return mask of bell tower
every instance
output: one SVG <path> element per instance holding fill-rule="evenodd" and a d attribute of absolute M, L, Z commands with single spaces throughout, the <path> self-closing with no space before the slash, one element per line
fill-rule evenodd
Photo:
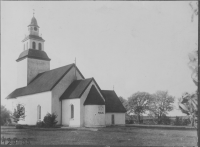
<path fill-rule="evenodd" d="M 31 22 L 28 26 L 28 33 L 22 41 L 24 50 L 33 49 L 40 50 L 44 51 L 44 41 L 45 41 L 39 34 L 39 29 L 40 27 L 38 26 L 36 18 L 35 19 L 34 14 L 31 20 Z"/>
<path fill-rule="evenodd" d="M 33 14 L 33 16 L 31 20 L 31 22 L 28 26 L 28 33 L 22 41 L 23 46 L 23 50 L 16 61 L 18 62 L 18 81 L 17 88 L 24 87 L 28 85 L 38 74 L 50 70 L 50 59 L 44 50 L 44 44 L 45 40 L 40 36 L 39 35 L 39 27 L 36 19 Z"/>

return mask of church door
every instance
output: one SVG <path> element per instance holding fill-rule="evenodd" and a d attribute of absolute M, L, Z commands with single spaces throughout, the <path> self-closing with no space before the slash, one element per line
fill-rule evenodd
<path fill-rule="evenodd" d="M 114 122 L 114 114 L 112 114 L 112 125 L 116 124 Z"/>

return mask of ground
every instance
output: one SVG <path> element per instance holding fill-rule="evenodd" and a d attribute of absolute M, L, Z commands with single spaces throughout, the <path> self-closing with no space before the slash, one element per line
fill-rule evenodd
<path fill-rule="evenodd" d="M 35 145 L 102 145 L 133 146 L 189 146 L 195 146 L 197 141 L 196 137 L 197 135 L 196 130 L 178 130 L 156 129 L 143 128 L 131 127 L 124 127 L 114 126 L 116 127 L 97 128 L 93 128 L 89 129 L 85 128 L 65 128 L 43 129 L 19 129 L 4 127 L 1 128 L 1 137 L 8 138 L 16 138 L 20 139 L 25 138 L 30 138 L 30 144 Z M 23 142 L 17 142 L 17 144 L 21 144 Z M 7 144 L 9 141 L 4 142 Z M 3 142 L 0 143 L 3 144 Z"/>

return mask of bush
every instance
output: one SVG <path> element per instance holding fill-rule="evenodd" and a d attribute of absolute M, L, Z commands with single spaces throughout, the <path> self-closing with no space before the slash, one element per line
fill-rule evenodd
<path fill-rule="evenodd" d="M 36 123 L 36 126 L 40 128 L 45 127 L 45 125 L 43 121 L 40 121 Z"/>
<path fill-rule="evenodd" d="M 190 119 L 183 119 L 182 125 L 186 126 L 190 124 L 191 123 Z"/>
<path fill-rule="evenodd" d="M 164 114 L 161 118 L 161 124 L 166 125 L 170 125 L 171 121 L 170 118 L 165 115 Z"/>
<path fill-rule="evenodd" d="M 21 125 L 16 125 L 16 129 L 23 129 L 23 126 Z"/>
<path fill-rule="evenodd" d="M 134 121 L 132 120 L 126 120 L 126 124 L 134 124 Z"/>
<path fill-rule="evenodd" d="M 142 118 L 139 122 L 139 124 L 143 124 L 143 121 Z"/>
<path fill-rule="evenodd" d="M 174 120 L 174 125 L 179 126 L 186 126 L 190 124 L 190 122 L 191 124 L 190 119 L 183 119 L 180 117 L 176 117 L 175 122 Z"/>
<path fill-rule="evenodd" d="M 177 116 L 174 122 L 174 125 L 178 126 L 182 125 L 182 118 L 178 117 Z"/>
<path fill-rule="evenodd" d="M 169 117 L 165 115 L 162 115 L 160 119 L 156 118 L 158 119 L 155 120 L 156 124 L 161 125 L 170 125 L 171 123 L 171 121 Z"/>
<path fill-rule="evenodd" d="M 149 125 L 153 125 L 157 124 L 157 121 L 156 123 L 154 119 L 147 119 L 143 121 L 143 124 Z"/>
<path fill-rule="evenodd" d="M 56 116 L 53 112 L 53 114 L 47 113 L 43 120 L 45 127 L 54 127 L 56 125 L 57 121 L 56 122 L 57 114 Z"/>
<path fill-rule="evenodd" d="M 1 122 L 1 126 L 7 124 L 11 123 L 11 121 L 10 116 L 11 112 L 5 108 L 6 107 L 1 105 L 1 114 L 0 118 Z"/>

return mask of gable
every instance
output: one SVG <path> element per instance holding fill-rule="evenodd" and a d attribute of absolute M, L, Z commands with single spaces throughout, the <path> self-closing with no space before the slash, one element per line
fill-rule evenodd
<path fill-rule="evenodd" d="M 88 78 L 90 79 L 76 80 L 70 84 L 70 85 L 61 96 L 60 99 L 61 100 L 65 99 L 69 99 L 80 98 L 83 93 L 92 81 L 92 78 Z"/>
<path fill-rule="evenodd" d="M 115 113 L 113 112 L 118 113 L 125 113 L 126 111 L 126 110 L 123 105 L 114 91 L 108 90 L 102 90 L 103 95 L 105 98 L 106 111 L 107 113 L 111 112 Z"/>
<path fill-rule="evenodd" d="M 70 85 L 61 96 L 60 99 L 60 100 L 67 99 L 81 98 L 81 97 L 85 92 L 87 88 L 88 90 L 89 85 L 91 85 L 91 83 L 94 83 L 100 93 L 101 97 L 105 102 L 105 100 L 102 93 L 101 94 L 101 90 L 100 88 L 96 82 L 94 78 L 88 78 L 90 79 L 85 79 L 77 80 L 73 81 Z"/>
<path fill-rule="evenodd" d="M 105 103 L 100 94 L 94 85 L 93 84 L 90 90 L 84 103 L 84 105 L 105 105 Z"/>
<path fill-rule="evenodd" d="M 47 91 L 51 91 L 62 79 L 75 65 L 76 64 L 72 64 L 68 65 L 58 68 L 45 72 L 39 74 L 25 87 L 19 88 L 15 90 L 10 94 L 7 97 L 7 99 L 14 98 L 21 96 L 27 95 L 44 92 Z M 79 68 L 76 68 L 77 70 L 81 75 L 84 78 L 78 69 Z"/>

